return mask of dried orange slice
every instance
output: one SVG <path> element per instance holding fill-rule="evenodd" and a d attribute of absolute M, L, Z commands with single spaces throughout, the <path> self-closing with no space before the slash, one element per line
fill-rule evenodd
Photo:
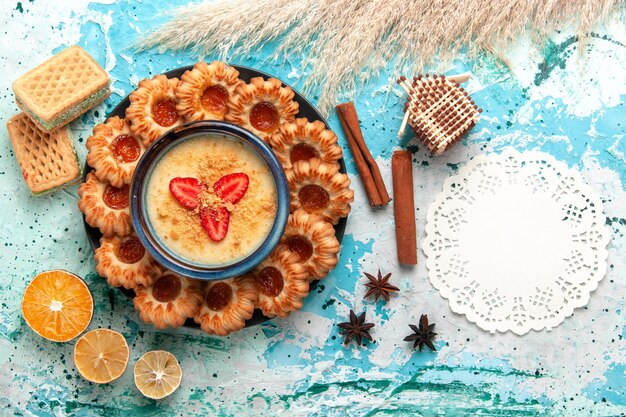
<path fill-rule="evenodd" d="M 94 303 L 92 296 L 85 282 L 74 274 L 59 269 L 38 274 L 26 288 L 22 301 L 22 313 L 28 326 L 37 334 L 49 340 L 57 342 L 66 342 L 76 337 L 86 329 L 92 319 Z"/>
<path fill-rule="evenodd" d="M 135 363 L 134 372 L 134 378 L 135 384 L 141 393 L 148 398 L 157 399 L 163 398 L 173 393 L 180 385 L 182 377 L 182 370 L 175 356 L 169 352 L 161 350 L 147 352 Z"/>
<path fill-rule="evenodd" d="M 95 329 L 84 334 L 77 342 L 74 349 L 74 363 L 80 374 L 89 381 L 96 383 L 108 383 L 120 377 L 124 372 L 127 366 L 129 358 L 129 347 L 124 337 L 118 332 L 108 329 Z"/>

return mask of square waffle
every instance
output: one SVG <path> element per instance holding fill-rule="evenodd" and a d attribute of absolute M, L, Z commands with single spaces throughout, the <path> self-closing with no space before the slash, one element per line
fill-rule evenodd
<path fill-rule="evenodd" d="M 432 75 L 414 77 L 412 85 L 403 77 L 398 81 L 408 93 L 408 101 L 405 107 L 407 121 L 416 134 L 418 139 L 434 154 L 441 154 L 452 145 L 462 138 L 477 122 L 479 113 L 483 110 L 478 108 L 458 82 L 448 79 L 444 76 Z"/>
<path fill-rule="evenodd" d="M 109 87 L 109 76 L 81 47 L 73 46 L 59 53 L 17 79 L 13 84 L 13 89 L 18 106 L 32 118 L 43 131 L 51 132 L 66 124 L 104 100 L 110 94 Z"/>
<path fill-rule="evenodd" d="M 60 129 L 52 133 L 43 132 L 25 113 L 21 113 L 11 118 L 7 124 L 7 128 L 12 145 L 24 179 L 31 191 L 35 195 L 51 191 L 58 188 L 72 184 L 80 179 L 81 171 L 68 128 Z"/>

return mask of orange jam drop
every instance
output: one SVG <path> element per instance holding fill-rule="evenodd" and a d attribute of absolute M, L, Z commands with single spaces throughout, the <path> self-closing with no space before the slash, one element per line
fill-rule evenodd
<path fill-rule="evenodd" d="M 231 286 L 227 284 L 222 282 L 218 282 L 211 287 L 207 293 L 205 299 L 206 304 L 211 310 L 215 311 L 219 311 L 225 308 L 231 300 L 233 293 Z"/>
<path fill-rule="evenodd" d="M 307 237 L 300 235 L 295 235 L 287 238 L 286 243 L 290 251 L 298 254 L 303 262 L 307 260 L 312 256 L 313 252 L 313 245 Z"/>
<path fill-rule="evenodd" d="M 266 102 L 261 102 L 254 105 L 250 113 L 250 123 L 254 128 L 263 132 L 273 132 L 279 125 L 279 114 L 276 108 L 272 103 Z"/>
<path fill-rule="evenodd" d="M 328 192 L 318 185 L 310 184 L 305 186 L 299 191 L 298 196 L 301 205 L 303 209 L 308 212 L 314 212 L 323 210 L 328 206 L 330 199 Z"/>
<path fill-rule="evenodd" d="M 221 85 L 214 85 L 209 87 L 205 88 L 202 94 L 201 99 L 202 106 L 206 109 L 213 112 L 220 113 L 225 113 L 228 100 L 229 96 L 228 90 Z"/>
<path fill-rule="evenodd" d="M 152 115 L 155 122 L 161 126 L 168 127 L 174 124 L 178 120 L 179 116 L 176 110 L 176 104 L 173 100 L 169 99 L 163 99 L 155 102 L 152 106 Z"/>
<path fill-rule="evenodd" d="M 292 164 L 298 161 L 303 160 L 307 160 L 320 156 L 316 148 L 308 144 L 304 143 L 298 143 L 292 147 L 290 154 L 290 160 Z"/>
<path fill-rule="evenodd" d="M 269 266 L 262 269 L 257 276 L 256 280 L 260 288 L 264 294 L 271 297 L 275 297 L 279 295 L 283 290 L 284 282 L 282 274 L 278 269 L 272 266 Z"/>
<path fill-rule="evenodd" d="M 127 208 L 129 204 L 129 185 L 124 185 L 120 188 L 107 184 L 104 191 L 103 196 L 103 200 L 106 205 L 112 209 L 119 210 Z"/>
<path fill-rule="evenodd" d="M 119 260 L 124 263 L 129 264 L 133 264 L 139 262 L 143 258 L 145 251 L 138 238 L 133 235 L 122 242 L 117 249 L 116 255 Z"/>
<path fill-rule="evenodd" d="M 140 147 L 136 139 L 129 135 L 119 135 L 111 142 L 110 147 L 111 151 L 116 159 L 122 162 L 127 163 L 134 162 L 139 158 L 140 154 Z"/>
<path fill-rule="evenodd" d="M 154 284 L 152 288 L 152 294 L 154 298 L 158 301 L 163 303 L 172 301 L 177 298 L 181 291 L 182 285 L 180 278 L 170 274 L 166 274 L 159 278 Z"/>

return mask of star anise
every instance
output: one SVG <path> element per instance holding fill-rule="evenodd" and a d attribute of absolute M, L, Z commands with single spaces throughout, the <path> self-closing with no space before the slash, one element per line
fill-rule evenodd
<path fill-rule="evenodd" d="M 405 337 L 403 341 L 414 341 L 414 348 L 418 347 L 421 352 L 424 345 L 425 345 L 433 351 L 437 351 L 431 339 L 437 335 L 433 331 L 435 324 L 429 324 L 427 315 L 421 315 L 419 322 L 419 327 L 414 325 L 408 325 L 413 331 L 415 333 Z"/>
<path fill-rule="evenodd" d="M 389 301 L 391 292 L 399 291 L 399 288 L 393 285 L 389 284 L 389 279 L 391 276 L 391 272 L 383 277 L 379 269 L 378 271 L 378 276 L 376 277 L 368 273 L 364 273 L 367 278 L 368 278 L 369 282 L 364 285 L 369 288 L 365 296 L 366 297 L 373 295 L 375 296 L 375 302 L 382 296 L 385 300 L 385 301 Z"/>
<path fill-rule="evenodd" d="M 373 340 L 369 332 L 369 330 L 375 326 L 373 323 L 365 323 L 365 311 L 358 316 L 350 309 L 350 320 L 351 321 L 337 324 L 342 329 L 341 333 L 345 336 L 344 343 L 348 344 L 354 339 L 359 346 L 363 343 L 363 337 L 371 341 Z"/>

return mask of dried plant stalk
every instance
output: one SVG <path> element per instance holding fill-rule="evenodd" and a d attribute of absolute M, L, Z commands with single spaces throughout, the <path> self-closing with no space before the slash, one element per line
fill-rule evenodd
<path fill-rule="evenodd" d="M 136 45 L 139 50 L 158 47 L 164 50 L 183 50 L 189 48 L 202 55 L 217 54 L 221 59 L 248 54 L 265 43 L 280 38 L 282 42 L 272 58 L 279 59 L 294 53 L 303 55 L 302 67 L 311 70 L 302 89 L 305 94 L 320 93 L 318 105 L 325 114 L 332 108 L 339 93 L 353 93 L 391 61 L 397 73 L 411 74 L 422 72 L 427 66 L 448 62 L 465 46 L 471 57 L 483 52 L 501 56 L 508 43 L 529 29 L 535 40 L 541 40 L 556 28 L 572 24 L 578 28 L 579 39 L 584 41 L 585 35 L 594 25 L 614 12 L 623 11 L 626 0 L 365 0 L 214 0 L 177 9 L 172 20 L 143 37 Z"/>

